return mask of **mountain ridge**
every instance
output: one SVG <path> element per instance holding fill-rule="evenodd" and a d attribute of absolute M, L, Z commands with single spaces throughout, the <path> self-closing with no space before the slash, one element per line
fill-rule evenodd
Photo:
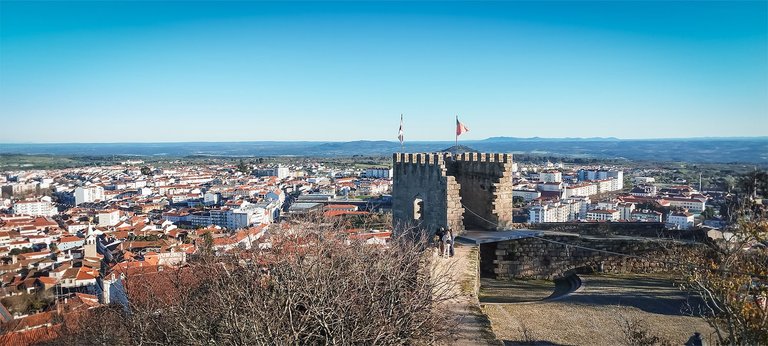
<path fill-rule="evenodd" d="M 498 138 L 482 140 L 463 140 L 458 143 L 481 152 L 501 152 L 550 156 L 617 159 L 652 161 L 707 162 L 715 163 L 734 162 L 768 164 L 768 137 L 732 139 L 722 138 L 716 140 L 699 138 L 694 139 L 621 140 L 609 138 L 598 139 L 537 139 Z M 389 155 L 394 152 L 437 152 L 453 145 L 454 141 L 406 141 L 402 147 L 398 141 L 376 140 L 359 140 L 355 141 L 260 141 L 238 142 L 180 142 L 158 143 L 124 143 L 4 144 L 0 143 L 0 153 L 15 154 L 82 155 L 98 156 L 111 155 L 139 156 L 190 156 L 194 155 L 242 157 L 247 156 L 320 156 Z"/>

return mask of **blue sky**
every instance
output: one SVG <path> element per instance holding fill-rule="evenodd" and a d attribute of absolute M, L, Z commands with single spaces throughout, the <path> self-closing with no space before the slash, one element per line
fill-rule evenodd
<path fill-rule="evenodd" d="M 768 2 L 467 2 L 301 3 L 221 2 L 0 2 L 0 142 L 121 142 L 396 139 L 400 112 L 405 114 L 405 140 L 452 140 L 456 113 L 471 130 L 461 139 L 480 139 L 495 136 L 662 138 L 712 136 L 768 136 Z"/>

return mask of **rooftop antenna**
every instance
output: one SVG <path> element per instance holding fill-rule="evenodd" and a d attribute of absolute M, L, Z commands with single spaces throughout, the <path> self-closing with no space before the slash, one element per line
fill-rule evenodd
<path fill-rule="evenodd" d="M 753 185 L 753 199 L 756 199 L 757 197 L 757 170 L 758 172 L 757 166 L 754 166 L 754 172 L 755 170 Z"/>

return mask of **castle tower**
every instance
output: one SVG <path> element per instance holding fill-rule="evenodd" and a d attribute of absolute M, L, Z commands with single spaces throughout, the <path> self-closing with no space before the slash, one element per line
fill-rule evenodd
<path fill-rule="evenodd" d="M 512 175 L 514 168 L 511 155 L 467 152 L 461 153 L 440 152 L 411 154 L 407 153 L 394 153 L 393 158 L 393 227 L 415 227 L 432 232 L 439 227 L 449 227 L 459 234 L 466 229 L 501 230 L 512 225 Z"/>

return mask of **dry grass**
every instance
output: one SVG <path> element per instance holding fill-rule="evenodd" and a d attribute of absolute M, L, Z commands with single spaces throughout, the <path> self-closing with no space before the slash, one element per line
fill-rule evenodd
<path fill-rule="evenodd" d="M 644 320 L 652 333 L 681 345 L 695 332 L 700 332 L 705 336 L 709 334 L 710 327 L 701 319 L 687 316 L 674 316 L 650 314 L 634 307 L 619 307 L 576 305 L 556 302 L 543 304 L 497 305 L 486 305 L 482 307 L 492 322 L 494 331 L 497 337 L 504 340 L 523 342 L 530 337 L 538 341 L 569 345 L 624 345 L 624 335 L 617 323 L 617 316 L 621 314 L 635 314 Z M 529 337 L 524 336 L 524 330 L 528 331 Z"/>
<path fill-rule="evenodd" d="M 688 316 L 679 313 L 679 292 L 672 287 L 664 285 L 663 280 L 637 281 L 645 278 L 633 276 L 627 278 L 593 277 L 586 280 L 588 286 L 569 297 L 556 301 L 521 304 L 484 304 L 483 309 L 492 322 L 494 331 L 497 337 L 511 344 L 528 344 L 532 341 L 561 345 L 620 345 L 627 344 L 619 322 L 628 318 L 640 321 L 647 327 L 650 333 L 677 344 L 684 344 L 694 332 L 700 332 L 705 339 L 711 332 L 711 328 L 700 318 Z"/>
<path fill-rule="evenodd" d="M 542 300 L 548 297 L 554 292 L 555 288 L 554 282 L 545 280 L 524 280 L 502 281 L 484 277 L 481 281 L 481 287 L 479 293 L 479 299 L 481 303 L 508 303 L 529 302 Z M 514 289 L 515 295 L 510 295 L 507 293 Z"/>

